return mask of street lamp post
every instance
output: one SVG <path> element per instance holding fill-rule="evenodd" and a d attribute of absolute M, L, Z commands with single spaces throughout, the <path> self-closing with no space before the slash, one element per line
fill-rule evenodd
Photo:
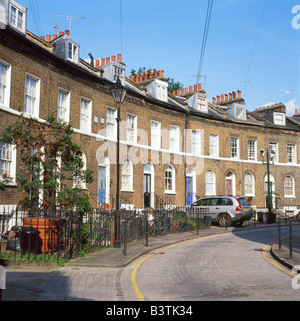
<path fill-rule="evenodd" d="M 272 149 L 270 152 L 268 148 L 267 150 L 266 156 L 267 160 L 267 204 L 269 219 L 270 220 L 272 212 L 272 202 L 271 195 L 270 178 L 270 159 L 271 157 L 271 161 L 275 156 L 275 153 Z M 261 149 L 261 156 L 264 157 L 264 149 Z"/>
<path fill-rule="evenodd" d="M 116 117 L 117 125 L 117 170 L 116 203 L 116 217 L 115 215 L 116 221 L 116 232 L 115 245 L 116 249 L 121 247 L 120 232 L 120 195 L 120 140 L 120 107 L 122 103 L 123 102 L 127 92 L 126 88 L 122 85 L 120 80 L 118 76 L 116 83 L 113 84 L 110 88 L 111 93 L 113 97 L 114 101 L 117 105 L 117 119 Z"/>

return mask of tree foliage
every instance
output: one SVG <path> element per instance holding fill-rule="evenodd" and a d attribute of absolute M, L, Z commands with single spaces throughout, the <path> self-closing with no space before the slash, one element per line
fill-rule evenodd
<path fill-rule="evenodd" d="M 182 84 L 179 82 L 175 82 L 174 78 L 169 78 L 171 77 L 167 78 L 168 84 L 168 91 L 172 93 L 172 92 L 177 90 L 183 88 L 183 84 Z M 143 73 L 152 71 L 152 69 L 151 68 L 146 71 L 146 67 L 140 67 L 137 72 L 135 69 L 131 69 L 131 75 L 135 76 Z"/>
<path fill-rule="evenodd" d="M 46 122 L 40 122 L 33 118 L 28 118 L 21 115 L 19 120 L 13 125 L 6 128 L 6 131 L 0 140 L 4 143 L 15 145 L 23 165 L 17 175 L 17 180 L 20 190 L 24 192 L 24 197 L 20 203 L 26 207 L 44 209 L 52 209 L 58 206 L 66 210 L 76 208 L 83 212 L 92 208 L 88 198 L 83 192 L 82 184 L 87 183 L 91 183 L 93 179 L 91 170 L 87 169 L 84 170 L 81 147 L 72 141 L 72 137 L 73 129 L 70 123 L 55 120 L 54 116 L 49 116 Z"/>

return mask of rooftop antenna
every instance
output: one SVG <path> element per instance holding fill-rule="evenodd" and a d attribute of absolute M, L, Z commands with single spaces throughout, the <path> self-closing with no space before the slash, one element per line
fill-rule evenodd
<path fill-rule="evenodd" d="M 280 90 L 281 91 L 286 93 L 287 94 L 292 94 L 293 96 L 297 93 L 294 91 Z"/>
<path fill-rule="evenodd" d="M 247 86 L 252 84 L 252 81 L 250 80 L 248 81 L 243 81 L 242 84 L 245 88 L 245 94 L 244 95 L 246 100 Z"/>
<path fill-rule="evenodd" d="M 71 21 L 77 18 L 85 19 L 85 16 L 77 16 L 61 15 L 57 15 L 59 16 L 67 18 L 69 21 L 69 30 L 71 33 Z"/>

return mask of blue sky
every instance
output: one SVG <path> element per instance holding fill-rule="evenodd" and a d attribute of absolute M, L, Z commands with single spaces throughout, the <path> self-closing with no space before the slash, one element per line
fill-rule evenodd
<path fill-rule="evenodd" d="M 164 70 L 164 76 L 173 78 L 187 87 L 195 84 L 197 75 L 208 1 L 204 0 L 150 0 L 88 0 L 84 1 L 74 0 L 18 0 L 28 8 L 28 16 L 27 29 L 39 36 L 56 33 L 54 26 L 58 25 L 61 32 L 69 28 L 69 20 L 61 15 L 85 17 L 73 19 L 71 23 L 71 36 L 80 43 L 80 57 L 88 60 L 88 53 L 92 53 L 95 59 L 103 58 L 122 53 L 122 60 L 126 65 L 126 74 L 129 78 L 131 69 L 142 67 Z M 294 113 L 295 108 L 300 108 L 300 84 L 299 80 L 300 70 L 300 30 L 291 24 L 293 19 L 300 24 L 300 18 L 291 10 L 298 4 L 296 0 L 268 0 L 260 29 L 259 28 L 266 0 L 214 0 L 202 71 L 205 78 L 205 88 L 210 102 L 217 94 L 224 94 L 242 89 L 242 95 L 246 100 L 247 110 L 252 110 L 267 104 L 285 102 L 289 116 Z M 284 90 L 297 93 L 286 93 Z M 122 7 L 122 20 L 120 12 Z"/>

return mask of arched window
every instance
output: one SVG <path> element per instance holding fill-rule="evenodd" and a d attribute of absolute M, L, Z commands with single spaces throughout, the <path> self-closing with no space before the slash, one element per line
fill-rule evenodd
<path fill-rule="evenodd" d="M 168 165 L 165 170 L 165 192 L 174 193 L 175 193 L 175 169 L 170 165 Z"/>
<path fill-rule="evenodd" d="M 125 159 L 122 164 L 122 185 L 121 189 L 124 191 L 132 191 L 133 189 L 133 166 L 131 161 L 127 159 Z"/>
<path fill-rule="evenodd" d="M 207 170 L 205 177 L 206 195 L 215 195 L 216 193 L 216 185 L 215 174 L 214 172 L 209 170 L 208 172 Z"/>
<path fill-rule="evenodd" d="M 289 175 L 287 175 L 284 179 L 284 193 L 285 197 L 294 197 L 295 195 L 295 185 L 293 176 Z"/>
<path fill-rule="evenodd" d="M 255 194 L 255 184 L 254 177 L 251 173 L 247 173 L 245 176 L 245 196 L 254 196 Z"/>

